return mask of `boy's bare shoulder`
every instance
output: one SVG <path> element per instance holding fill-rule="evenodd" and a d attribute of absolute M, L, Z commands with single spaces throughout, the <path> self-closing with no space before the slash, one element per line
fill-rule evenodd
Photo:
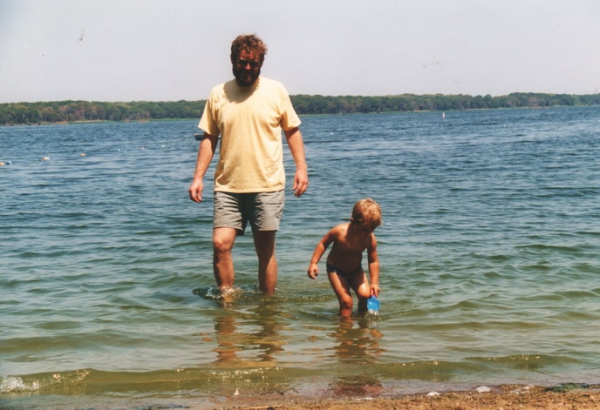
<path fill-rule="evenodd" d="M 377 245 L 377 239 L 374 233 L 373 232 L 370 236 L 370 241 L 369 239 L 370 244 L 372 247 L 376 247 Z"/>
<path fill-rule="evenodd" d="M 346 232 L 348 228 L 349 223 L 341 223 L 341 224 L 334 226 L 330 231 L 330 233 L 334 234 L 338 234 Z"/>

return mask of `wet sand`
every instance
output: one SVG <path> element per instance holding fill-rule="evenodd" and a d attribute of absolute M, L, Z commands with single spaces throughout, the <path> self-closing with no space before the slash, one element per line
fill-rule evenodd
<path fill-rule="evenodd" d="M 250 396 L 236 395 L 228 397 L 177 397 L 126 398 L 87 396 L 72 397 L 66 396 L 49 396 L 43 405 L 33 397 L 33 402 L 27 397 L 6 401 L 0 397 L 0 410 L 21 410 L 25 409 L 46 410 L 71 410 L 80 409 L 103 410 L 151 410 L 174 409 L 201 410 L 437 410 L 581 410 L 600 409 L 600 385 L 565 384 L 551 388 L 519 385 L 504 385 L 487 388 L 481 387 L 465 391 L 427 392 L 418 394 L 394 395 L 374 397 L 367 394 L 339 394 L 329 397 L 293 396 L 266 394 L 259 394 Z"/>
<path fill-rule="evenodd" d="M 510 409 L 531 410 L 535 409 L 556 410 L 576 409 L 583 410 L 600 408 L 600 392 L 597 388 L 573 389 L 552 389 L 541 387 L 507 385 L 495 387 L 490 391 L 481 393 L 475 390 L 466 392 L 451 392 L 435 394 L 430 393 L 397 397 L 372 399 L 356 397 L 352 398 L 341 398 L 296 402 L 274 402 L 250 406 L 236 405 L 232 403 L 217 405 L 214 409 L 267 410 L 391 410 L 395 409 L 410 410 L 506 410 Z"/>

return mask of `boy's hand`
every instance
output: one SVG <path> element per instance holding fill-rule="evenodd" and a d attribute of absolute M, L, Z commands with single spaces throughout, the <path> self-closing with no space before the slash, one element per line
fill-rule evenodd
<path fill-rule="evenodd" d="M 318 275 L 318 265 L 316 264 L 312 264 L 312 262 L 309 266 L 307 273 L 309 278 L 313 279 L 314 281 Z"/>
<path fill-rule="evenodd" d="M 372 284 L 370 285 L 371 291 L 371 295 L 373 295 L 376 297 L 378 297 L 380 292 L 380 288 L 378 284 Z"/>

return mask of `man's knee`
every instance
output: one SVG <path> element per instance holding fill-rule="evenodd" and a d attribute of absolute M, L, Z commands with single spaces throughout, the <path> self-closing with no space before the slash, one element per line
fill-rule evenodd
<path fill-rule="evenodd" d="M 256 251 L 259 258 L 264 257 L 269 258 L 273 256 L 275 252 L 275 245 L 276 231 L 261 231 L 254 233 L 254 242 Z"/>
<path fill-rule="evenodd" d="M 216 253 L 226 253 L 231 252 L 235 239 L 235 230 L 233 233 L 220 230 L 213 233 L 213 248 Z"/>
<path fill-rule="evenodd" d="M 223 243 L 219 242 L 214 242 L 213 245 L 213 250 L 216 255 L 222 255 L 226 254 L 231 253 L 231 247 L 225 246 Z"/>

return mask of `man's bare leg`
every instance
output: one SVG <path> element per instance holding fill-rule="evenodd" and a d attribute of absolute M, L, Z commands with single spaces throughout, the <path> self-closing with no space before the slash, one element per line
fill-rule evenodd
<path fill-rule="evenodd" d="M 229 228 L 213 228 L 213 265 L 214 275 L 218 286 L 221 291 L 231 290 L 233 288 L 235 275 L 232 254 L 232 250 L 236 237 L 236 233 L 235 229 Z"/>
<path fill-rule="evenodd" d="M 274 294 L 277 282 L 278 269 L 275 251 L 275 245 L 276 231 L 258 231 L 253 232 L 254 242 L 259 264 L 258 270 L 259 284 L 260 289 L 265 295 L 270 296 Z"/>

